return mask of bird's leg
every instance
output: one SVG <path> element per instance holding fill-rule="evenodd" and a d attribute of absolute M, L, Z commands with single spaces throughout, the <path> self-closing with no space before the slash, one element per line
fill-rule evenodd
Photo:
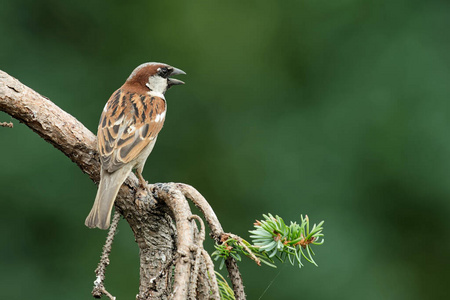
<path fill-rule="evenodd" d="M 143 208 L 148 205 L 152 206 L 156 203 L 155 199 L 154 199 L 148 186 L 148 184 L 145 180 L 142 175 L 142 170 L 138 169 L 136 171 L 137 178 L 138 177 L 141 189 L 138 190 L 136 194 L 135 204 L 142 209 Z"/>
<path fill-rule="evenodd" d="M 136 174 L 139 180 L 140 184 L 143 189 L 147 190 L 147 184 L 149 184 L 145 180 L 142 175 L 142 171 L 138 169 L 137 171 L 136 169 Z"/>

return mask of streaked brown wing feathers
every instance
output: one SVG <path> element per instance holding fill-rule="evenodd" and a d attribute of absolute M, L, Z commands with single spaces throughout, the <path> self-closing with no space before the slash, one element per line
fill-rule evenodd
<path fill-rule="evenodd" d="M 157 136 L 163 125 L 164 121 L 165 101 L 157 97 L 151 97 L 147 95 L 142 95 L 120 89 L 111 96 L 101 117 L 98 129 L 98 143 L 101 159 L 102 167 L 109 172 L 114 172 L 124 164 L 129 162 L 136 158 L 145 147 Z"/>

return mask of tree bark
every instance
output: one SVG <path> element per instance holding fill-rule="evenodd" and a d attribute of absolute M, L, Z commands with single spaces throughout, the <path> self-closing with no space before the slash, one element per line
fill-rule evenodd
<path fill-rule="evenodd" d="M 178 183 L 149 184 L 150 196 L 142 190 L 135 175 L 131 173 L 120 190 L 115 202 L 116 210 L 128 221 L 140 250 L 140 285 L 137 300 L 152 299 L 219 299 L 218 289 L 210 257 L 203 248 L 203 238 L 199 244 L 199 232 L 186 199 L 190 199 L 200 208 L 211 230 L 211 235 L 217 242 L 224 233 L 214 212 L 202 195 L 191 186 Z M 44 139 L 66 155 L 70 159 L 97 184 L 99 180 L 100 167 L 95 135 L 80 122 L 57 106 L 47 98 L 32 90 L 4 72 L 0 70 L 0 109 L 25 124 Z M 241 277 L 235 261 L 227 262 L 237 300 L 245 298 Z M 95 281 L 103 287 L 101 276 Z M 112 297 L 104 289 L 100 289 L 101 293 Z M 102 273 L 109 262 L 108 257 L 102 269 Z M 172 266 L 175 270 L 172 276 Z M 140 204 L 135 204 L 137 199 Z"/>

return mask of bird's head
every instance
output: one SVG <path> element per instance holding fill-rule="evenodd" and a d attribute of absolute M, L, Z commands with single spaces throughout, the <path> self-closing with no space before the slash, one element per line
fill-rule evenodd
<path fill-rule="evenodd" d="M 126 83 L 132 84 L 136 84 L 142 87 L 146 88 L 151 92 L 158 94 L 163 94 L 172 86 L 177 85 L 184 84 L 184 82 L 170 77 L 174 75 L 185 74 L 185 72 L 179 69 L 163 63 L 143 63 L 134 70 L 128 78 Z"/>

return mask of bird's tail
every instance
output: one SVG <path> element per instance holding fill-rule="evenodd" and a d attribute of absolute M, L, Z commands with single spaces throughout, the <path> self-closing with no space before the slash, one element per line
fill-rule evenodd
<path fill-rule="evenodd" d="M 132 169 L 125 166 L 120 169 L 112 173 L 102 170 L 101 171 L 101 178 L 97 193 L 94 204 L 88 216 L 85 221 L 85 225 L 90 228 L 94 228 L 97 227 L 101 229 L 107 229 L 110 224 L 111 213 L 114 202 L 120 188 L 122 184 L 128 176 Z"/>

